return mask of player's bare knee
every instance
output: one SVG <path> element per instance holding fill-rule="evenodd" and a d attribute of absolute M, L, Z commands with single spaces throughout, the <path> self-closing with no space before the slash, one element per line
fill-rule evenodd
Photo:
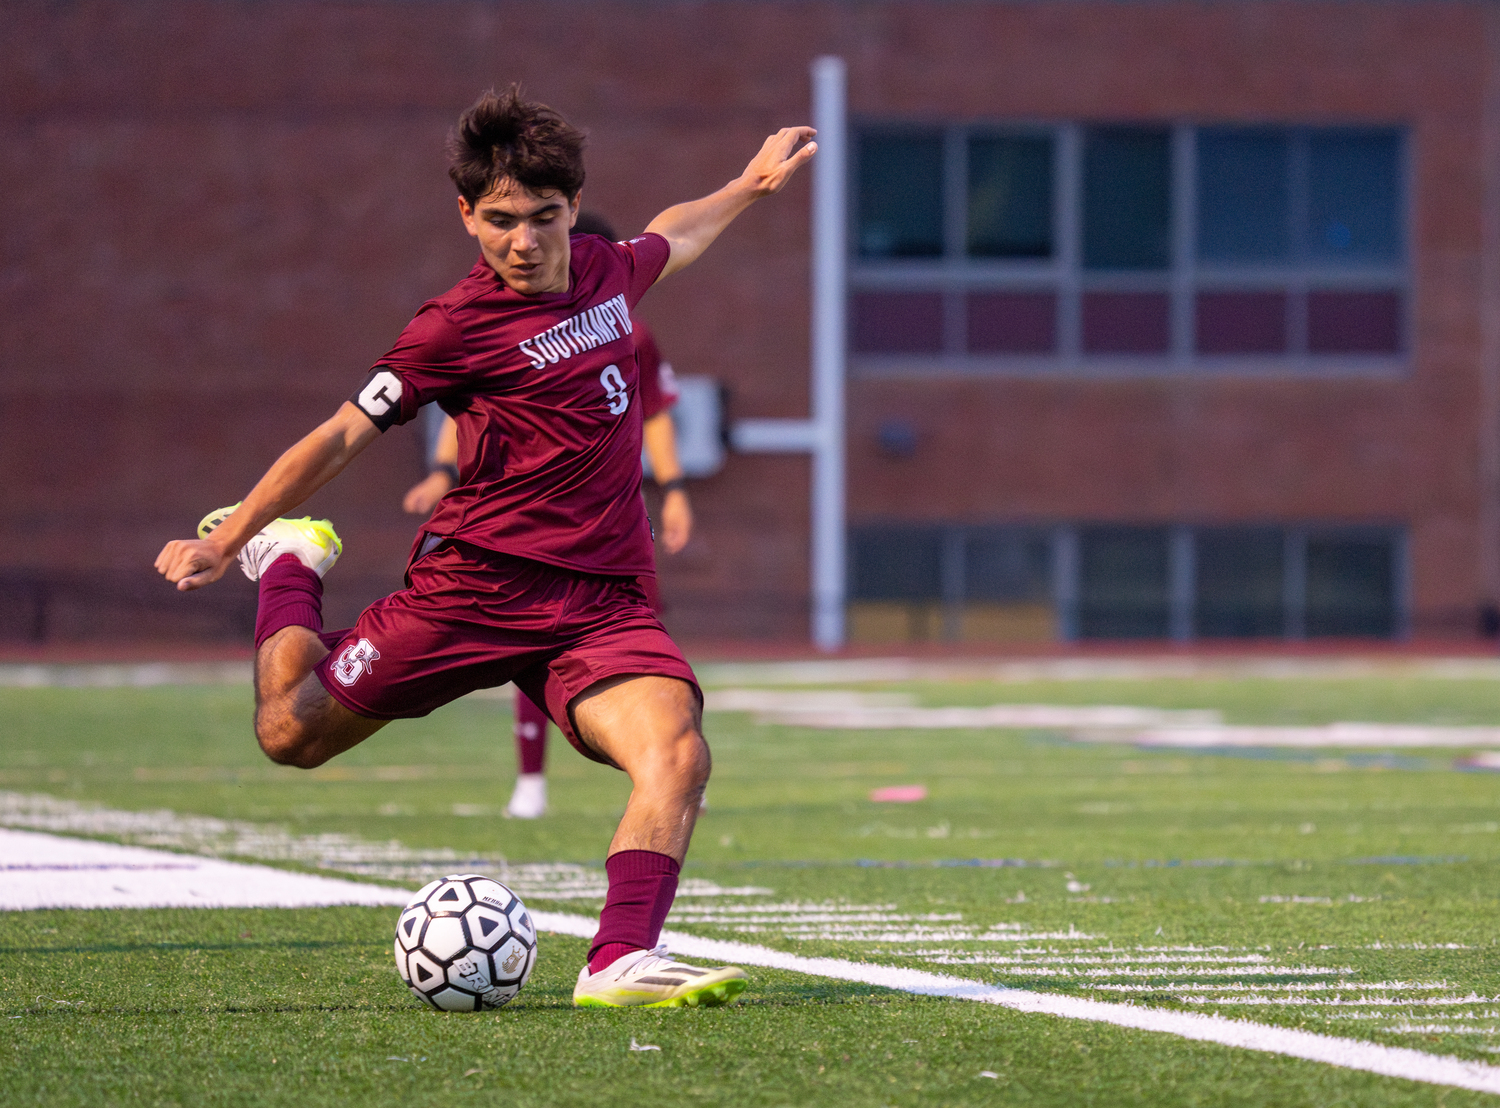
<path fill-rule="evenodd" d="M 664 753 L 673 777 L 688 787 L 701 790 L 707 783 L 711 774 L 712 762 L 710 750 L 701 733 L 695 728 L 685 728 L 673 739 Z"/>
<path fill-rule="evenodd" d="M 321 752 L 301 724 L 287 716 L 263 719 L 259 713 L 256 720 L 256 736 L 262 750 L 270 760 L 278 764 L 307 769 L 315 768 L 328 760 L 327 755 Z"/>

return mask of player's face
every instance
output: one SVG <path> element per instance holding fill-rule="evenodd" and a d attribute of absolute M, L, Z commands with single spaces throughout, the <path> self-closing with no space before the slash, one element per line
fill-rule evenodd
<path fill-rule="evenodd" d="M 579 196 L 570 199 L 556 191 L 535 192 L 507 179 L 493 192 L 471 205 L 464 197 L 459 198 L 460 211 L 468 232 L 478 240 L 483 257 L 507 286 L 524 295 L 566 292 L 569 286 L 569 234 L 578 212 Z"/>

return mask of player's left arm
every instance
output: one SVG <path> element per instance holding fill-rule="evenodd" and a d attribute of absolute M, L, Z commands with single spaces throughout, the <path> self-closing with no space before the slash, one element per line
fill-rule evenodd
<path fill-rule="evenodd" d="M 643 440 L 656 482 L 665 488 L 661 514 L 661 542 L 667 553 L 675 554 L 681 551 L 690 539 L 693 522 L 692 510 L 686 491 L 682 486 L 683 472 L 676 450 L 675 431 L 669 411 L 663 410 L 643 423 Z"/>
<path fill-rule="evenodd" d="M 410 514 L 426 517 L 432 513 L 440 499 L 456 485 L 458 450 L 456 424 L 452 417 L 444 414 L 432 458 L 432 467 L 427 477 L 410 488 L 403 499 L 403 510 Z"/>
<path fill-rule="evenodd" d="M 155 568 L 181 591 L 199 588 L 220 578 L 246 542 L 271 521 L 296 507 L 338 474 L 381 432 L 367 414 L 347 400 L 332 417 L 282 454 L 233 513 L 205 539 L 169 541 L 155 561 Z"/>
<path fill-rule="evenodd" d="M 810 126 L 784 128 L 768 138 L 741 175 L 711 195 L 666 209 L 647 226 L 646 231 L 661 235 L 670 245 L 670 256 L 658 280 L 692 263 L 736 217 L 757 200 L 778 192 L 799 168 L 815 154 L 818 145 L 811 140 L 816 132 Z"/>

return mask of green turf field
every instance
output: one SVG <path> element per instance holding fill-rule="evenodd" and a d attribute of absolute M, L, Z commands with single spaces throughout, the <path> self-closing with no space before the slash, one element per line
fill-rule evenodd
<path fill-rule="evenodd" d="M 706 725 L 717 763 L 685 878 L 742 895 L 684 896 L 669 927 L 807 954 L 905 966 L 1070 995 L 1219 1014 L 1482 1061 L 1500 1062 L 1500 966 L 1494 941 L 1500 854 L 1500 774 L 1462 769 L 1464 750 L 1187 752 L 1071 742 L 1058 734 L 1005 731 L 822 731 L 758 724 L 746 713 L 711 713 Z M 635 1099 L 672 1104 L 1468 1104 L 1500 1099 L 1159 1035 L 762 970 L 740 1007 L 704 1012 L 575 1013 L 566 1003 L 583 941 L 544 934 L 540 968 L 520 1000 L 498 1014 L 447 1016 L 421 1010 L 396 981 L 388 949 L 394 910 L 0 912 L 0 1103 L 442 1103 L 454 1098 L 527 1104 L 593 1104 Z M 522 863 L 575 863 L 592 875 L 628 792 L 624 779 L 553 742 L 551 815 L 528 825 L 499 818 L 513 771 L 505 703 L 471 698 L 422 720 L 400 723 L 311 774 L 268 765 L 249 738 L 249 690 L 234 686 L 130 690 L 0 689 L 0 790 L 138 811 L 155 810 L 241 821 L 293 842 L 398 843 L 415 858 L 443 850 Z M 1500 725 L 1500 680 L 1431 677 L 1413 669 L 1354 679 L 1206 678 L 1014 682 L 932 681 L 866 688 L 909 693 L 924 705 L 1115 704 L 1220 710 L 1229 723 L 1319 723 L 1342 720 Z M 923 783 L 929 799 L 911 804 L 873 804 L 872 788 Z M 588 914 L 599 906 L 586 889 L 564 900 L 529 895 L 531 906 Z"/>

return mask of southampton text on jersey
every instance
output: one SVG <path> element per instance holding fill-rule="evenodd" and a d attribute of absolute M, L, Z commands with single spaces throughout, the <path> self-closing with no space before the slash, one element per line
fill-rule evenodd
<path fill-rule="evenodd" d="M 518 348 L 537 369 L 587 351 L 632 333 L 633 329 L 625 297 L 623 293 L 575 315 L 518 344 Z"/>

